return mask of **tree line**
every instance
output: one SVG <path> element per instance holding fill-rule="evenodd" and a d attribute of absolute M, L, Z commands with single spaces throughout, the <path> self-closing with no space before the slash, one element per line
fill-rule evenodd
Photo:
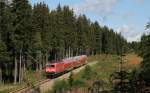
<path fill-rule="evenodd" d="M 94 55 L 104 53 L 119 54 L 123 51 L 126 51 L 128 48 L 127 42 L 122 36 L 106 26 L 101 26 L 97 21 L 95 22 L 90 21 L 84 14 L 79 16 L 75 15 L 73 9 L 71 9 L 67 6 L 63 6 L 58 5 L 56 9 L 50 11 L 48 6 L 43 2 L 37 3 L 32 7 L 28 0 L 13 0 L 10 3 L 9 0 L 4 0 L 4 2 L 0 2 L 0 82 L 14 82 L 14 84 L 22 81 L 25 75 L 25 71 L 30 69 L 38 71 L 42 71 L 48 61 L 57 60 L 67 57 L 79 55 L 83 54 L 90 55 Z M 123 49 L 120 47 L 123 46 Z"/>
<path fill-rule="evenodd" d="M 148 35 L 144 34 L 141 38 L 141 40 L 138 44 L 139 46 L 139 50 L 141 51 L 138 52 L 139 56 L 141 56 L 143 59 L 140 65 L 140 68 L 135 71 L 136 72 L 135 76 L 136 74 L 136 79 L 134 76 L 134 80 L 137 80 L 144 83 L 143 85 L 146 86 L 150 86 L 150 75 L 148 74 L 150 70 L 150 66 L 149 68 L 150 64 L 150 33 L 146 34 Z M 150 27 L 148 25 L 150 25 L 150 23 L 148 23 L 147 27 L 147 29 L 150 29 Z"/>
<path fill-rule="evenodd" d="M 150 67 L 150 62 L 149 64 L 150 60 L 150 33 L 146 34 L 143 34 L 141 37 L 141 41 L 139 42 L 133 42 L 129 44 L 129 47 L 132 47 L 133 51 L 143 58 L 143 59 L 140 65 L 139 69 L 137 69 L 136 74 L 137 74 L 136 78 L 138 78 L 142 80 L 143 80 L 148 83 L 149 81 L 150 83 L 150 75 L 148 73 L 150 70 L 149 65 Z M 146 30 L 147 28 L 149 31 L 150 27 L 150 22 L 148 22 L 146 26 Z"/>
<path fill-rule="evenodd" d="M 150 64 L 150 33 L 146 34 L 143 34 L 141 38 L 141 41 L 140 42 L 136 42 L 133 44 L 132 44 L 133 46 L 136 45 L 136 47 L 134 47 L 134 49 L 138 55 L 142 57 L 144 59 L 141 62 L 140 66 L 136 69 L 132 71 L 131 76 L 132 76 L 131 78 L 132 84 L 131 82 L 133 89 L 134 93 L 136 92 L 137 93 L 143 93 L 149 91 L 150 91 L 149 87 L 150 85 L 150 76 L 149 74 L 150 70 L 150 66 L 149 68 Z M 150 29 L 150 23 L 149 21 L 146 27 L 146 29 Z"/>
<path fill-rule="evenodd" d="M 146 33 L 148 34 L 144 34 L 141 36 L 141 40 L 137 42 L 133 42 L 129 43 L 129 47 L 131 52 L 134 52 L 139 55 L 138 56 L 142 57 L 142 60 L 138 67 L 135 68 L 131 71 L 124 71 L 117 73 L 119 72 L 113 73 L 115 74 L 113 75 L 118 77 L 115 79 L 119 79 L 118 78 L 122 80 L 123 81 L 118 81 L 120 82 L 116 84 L 113 89 L 114 89 L 115 93 L 116 93 L 116 91 L 124 92 L 129 93 L 145 93 L 150 91 L 149 87 L 150 85 L 150 73 L 149 75 L 150 69 L 150 33 Z M 146 29 L 150 30 L 150 21 L 149 21 L 146 26 Z"/>

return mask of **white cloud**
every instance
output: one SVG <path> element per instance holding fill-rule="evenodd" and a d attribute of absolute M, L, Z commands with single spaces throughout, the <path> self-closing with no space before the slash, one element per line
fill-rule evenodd
<path fill-rule="evenodd" d="M 89 13 L 95 16 L 99 16 L 99 17 L 103 18 L 103 21 L 108 18 L 107 17 L 111 15 L 115 16 L 114 15 L 119 17 L 123 19 L 123 20 L 127 20 L 132 19 L 130 18 L 136 16 L 134 12 L 130 11 L 124 11 L 123 14 L 116 13 L 114 10 L 114 8 L 118 2 L 122 1 L 120 0 L 82 0 L 82 2 L 81 3 L 74 6 L 73 8 L 77 14 Z M 131 42 L 134 41 L 140 41 L 141 37 L 144 34 L 142 33 L 147 33 L 147 31 L 140 31 L 136 26 L 128 25 L 124 25 L 116 30 L 118 31 L 116 32 L 121 32 L 123 36 L 127 39 L 127 41 Z M 146 0 L 134 0 L 135 3 L 142 3 Z M 128 0 L 129 2 L 131 1 L 129 0 Z"/>
<path fill-rule="evenodd" d="M 120 33 L 120 31 L 122 35 L 126 38 L 128 42 L 136 41 L 140 41 L 141 37 L 144 33 L 148 33 L 148 31 L 147 30 L 143 31 L 139 31 L 135 28 L 137 27 L 132 26 L 124 25 L 122 27 L 117 29 L 117 32 Z"/>
<path fill-rule="evenodd" d="M 75 12 L 80 13 L 78 14 L 82 13 L 89 12 L 93 14 L 98 15 L 104 18 L 105 18 L 110 15 L 113 14 L 113 7 L 116 5 L 117 1 L 120 1 L 118 0 L 83 0 L 83 2 L 79 4 L 74 6 Z"/>

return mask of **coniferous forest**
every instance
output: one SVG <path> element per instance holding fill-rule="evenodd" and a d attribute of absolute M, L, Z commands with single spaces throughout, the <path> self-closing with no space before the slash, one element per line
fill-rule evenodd
<path fill-rule="evenodd" d="M 118 93 L 146 93 L 142 91 L 150 90 L 150 74 L 149 76 L 150 68 L 150 34 L 143 34 L 140 42 L 128 42 L 121 34 L 106 26 L 101 25 L 98 21 L 93 22 L 84 14 L 76 15 L 73 9 L 68 6 L 62 6 L 59 4 L 56 9 L 50 10 L 47 4 L 40 2 L 32 6 L 29 2 L 29 0 L 0 0 L 0 84 L 14 84 L 16 85 L 25 81 L 26 72 L 36 72 L 42 76 L 44 76 L 42 72 L 45 67 L 46 63 L 51 62 L 58 62 L 65 58 L 82 55 L 91 56 L 87 58 L 93 58 L 97 59 L 97 57 L 104 56 L 104 59 L 109 59 L 113 64 L 114 60 L 116 65 L 119 64 L 120 68 L 123 63 L 122 57 L 128 55 L 127 53 L 133 53 L 142 59 L 138 65 L 138 66 L 129 70 L 121 70 L 117 72 L 112 73 L 113 80 L 120 79 L 119 84 L 116 84 L 116 81 L 111 80 L 111 74 L 110 77 L 110 82 L 114 83 L 111 90 Z M 88 76 L 86 77 L 94 76 L 92 73 L 90 76 L 90 67 L 85 68 L 83 76 Z M 73 72 L 69 78 L 70 85 L 72 85 L 73 79 Z M 150 21 L 146 24 L 146 29 L 150 30 Z M 103 62 L 107 61 L 109 60 L 103 60 L 103 57 L 98 59 Z M 110 56 L 106 54 L 111 54 L 112 58 L 106 58 Z M 105 67 L 106 63 L 101 63 L 101 65 Z M 115 62 L 119 59 L 119 63 Z M 109 71 L 109 65 L 107 69 Z M 116 57 L 116 60 L 113 59 Z"/>
<path fill-rule="evenodd" d="M 23 79 L 25 70 L 31 70 L 40 71 L 44 68 L 45 64 L 49 61 L 56 60 L 60 60 L 63 58 L 85 54 L 86 55 L 107 54 L 119 54 L 128 50 L 128 44 L 126 40 L 120 35 L 122 34 L 117 33 L 112 29 L 105 26 L 101 26 L 97 21 L 95 22 L 90 21 L 84 14 L 78 15 L 80 16 L 75 15 L 74 11 L 67 6 L 62 6 L 58 5 L 56 9 L 50 11 L 48 6 L 44 3 L 40 3 L 36 4 L 32 7 L 28 0 L 14 0 L 10 3 L 8 0 L 4 0 L 4 2 L 0 2 L 0 82 L 6 83 L 9 82 L 16 84 L 17 82 L 21 82 Z"/>

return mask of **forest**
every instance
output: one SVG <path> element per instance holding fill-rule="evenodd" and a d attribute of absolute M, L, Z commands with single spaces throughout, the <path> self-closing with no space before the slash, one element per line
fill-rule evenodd
<path fill-rule="evenodd" d="M 128 44 L 126 40 L 122 37 L 120 33 L 116 33 L 113 29 L 109 28 L 106 26 L 101 26 L 97 21 L 93 22 L 83 14 L 78 15 L 80 16 L 75 15 L 74 11 L 67 6 L 63 6 L 59 5 L 56 9 L 50 11 L 48 6 L 43 2 L 37 3 L 32 7 L 28 0 L 13 0 L 10 3 L 9 0 L 4 0 L 4 2 L 0 2 L 0 83 L 12 83 L 16 84 L 17 82 L 21 82 L 24 78 L 25 74 L 23 73 L 27 70 L 42 71 L 45 65 L 48 61 L 61 60 L 62 58 L 79 55 L 83 54 L 87 55 L 106 54 L 120 54 L 128 50 Z"/>
<path fill-rule="evenodd" d="M 128 42 L 123 36 L 107 26 L 103 26 L 97 21 L 92 21 L 84 14 L 76 15 L 73 9 L 66 5 L 64 6 L 58 5 L 56 9 L 50 10 L 47 4 L 40 2 L 32 6 L 28 0 L 12 0 L 10 3 L 10 0 L 1 0 L 0 3 L 0 84 L 12 84 L 16 85 L 22 83 L 24 80 L 26 75 L 26 71 L 32 71 L 41 73 L 45 66 L 47 62 L 51 62 L 58 61 L 64 58 L 81 55 L 86 55 L 91 57 L 96 56 L 105 55 L 112 58 L 103 58 L 110 59 L 112 63 L 115 55 L 116 59 L 115 63 L 118 59 L 123 56 L 122 54 L 130 53 L 134 53 L 143 59 L 138 66 L 130 71 L 124 71 L 116 72 L 121 81 L 117 86 L 117 84 L 113 87 L 115 91 L 124 91 L 120 93 L 143 93 L 144 89 L 150 88 L 150 73 L 149 75 L 150 69 L 150 33 L 142 35 L 140 42 Z M 146 25 L 146 29 L 150 30 L 150 20 Z M 99 63 L 99 66 L 104 65 L 111 65 L 107 63 Z M 91 77 L 88 72 L 86 72 L 87 76 Z M 123 79 L 128 81 L 123 84 Z M 127 90 L 122 90 L 123 87 Z M 99 60 L 103 60 L 100 57 Z M 99 69 L 99 67 L 96 68 Z"/>

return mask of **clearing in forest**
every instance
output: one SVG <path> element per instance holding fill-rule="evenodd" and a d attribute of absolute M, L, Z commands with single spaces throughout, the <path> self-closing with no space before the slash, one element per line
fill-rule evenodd
<path fill-rule="evenodd" d="M 126 70 L 131 70 L 135 68 L 136 67 L 138 67 L 142 60 L 142 58 L 135 54 L 126 54 L 124 58 L 122 59 L 124 59 L 123 68 L 124 66 Z"/>

